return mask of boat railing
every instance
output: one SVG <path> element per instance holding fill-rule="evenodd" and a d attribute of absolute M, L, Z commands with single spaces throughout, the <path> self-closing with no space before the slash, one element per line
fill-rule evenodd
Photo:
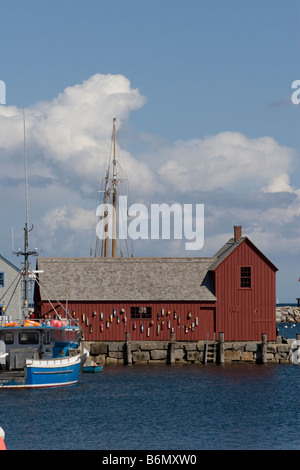
<path fill-rule="evenodd" d="M 80 359 L 80 355 L 78 354 L 73 356 L 58 357 L 50 359 L 26 359 L 26 366 L 28 367 L 33 366 L 31 367 L 37 366 L 35 367 L 41 366 L 45 367 L 62 366 L 70 364 L 77 363 Z"/>
<path fill-rule="evenodd" d="M 36 318 L 20 319 L 12 319 L 12 317 L 7 315 L 0 315 L 0 327 L 18 327 L 22 326 L 29 327 L 48 327 L 70 329 L 78 329 L 78 323 L 74 320 L 65 318 L 57 319 Z"/>

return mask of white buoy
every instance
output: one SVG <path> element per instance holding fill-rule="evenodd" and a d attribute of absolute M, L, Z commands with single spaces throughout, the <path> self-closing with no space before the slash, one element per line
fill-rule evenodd
<path fill-rule="evenodd" d="M 5 439 L 5 433 L 2 427 L 0 427 L 0 439 L 1 437 L 4 441 Z"/>

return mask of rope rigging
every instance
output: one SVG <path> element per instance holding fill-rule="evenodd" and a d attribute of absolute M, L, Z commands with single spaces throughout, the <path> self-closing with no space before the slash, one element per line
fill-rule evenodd
<path fill-rule="evenodd" d="M 127 202 L 130 203 L 130 196 L 127 172 L 123 162 L 125 162 L 119 142 L 119 137 L 117 137 L 115 130 L 115 119 L 108 153 L 106 159 L 106 163 L 101 180 L 100 190 L 99 191 L 102 195 L 100 199 L 102 204 L 109 204 L 109 199 L 118 186 L 118 196 L 123 194 L 127 196 Z M 133 256 L 133 242 L 131 239 L 129 244 L 126 236 L 122 241 L 116 237 L 113 235 L 114 243 L 119 256 L 124 256 L 124 250 L 127 256 Z M 95 246 L 94 257 L 101 257 L 108 256 L 107 251 L 107 247 L 104 235 L 102 238 L 96 237 L 96 242 Z M 120 230 L 127 234 L 127 222 L 128 214 L 126 214 L 126 220 L 123 211 L 116 211 L 116 217 L 120 216 L 118 221 Z M 98 217 L 98 222 L 106 216 L 107 216 L 107 211 L 105 215 Z M 118 148 L 118 154 L 121 158 L 116 158 L 116 148 Z M 93 254 L 93 248 L 91 245 L 90 253 L 91 257 Z M 106 232 L 108 230 L 106 225 L 105 230 Z M 95 232 L 93 232 L 93 237 L 95 236 Z M 121 245 L 122 242 L 126 246 Z"/>

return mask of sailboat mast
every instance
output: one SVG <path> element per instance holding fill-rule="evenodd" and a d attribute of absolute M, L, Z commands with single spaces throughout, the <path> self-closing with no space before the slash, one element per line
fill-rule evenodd
<path fill-rule="evenodd" d="M 113 120 L 113 133 L 112 137 L 113 149 L 113 156 L 112 160 L 110 156 L 108 167 L 105 179 L 104 202 L 104 213 L 103 217 L 105 221 L 103 239 L 102 237 L 101 256 L 109 258 L 110 244 L 111 239 L 111 256 L 116 258 L 117 246 L 117 223 L 118 219 L 117 215 L 118 195 L 119 176 L 118 175 L 118 162 L 116 154 L 116 117 Z M 112 209 L 113 214 L 111 214 L 111 208 L 110 204 L 111 196 L 112 196 Z M 96 246 L 95 257 L 98 255 L 98 246 Z"/>
<path fill-rule="evenodd" d="M 113 188 L 113 220 L 112 247 L 112 257 L 116 257 L 116 235 L 117 229 L 116 231 L 117 221 L 117 192 L 118 180 L 117 169 L 116 148 L 116 118 L 114 118 L 113 121 L 113 127 L 114 145 L 113 166 L 113 178 L 112 182 Z"/>
<path fill-rule="evenodd" d="M 105 198 L 105 205 L 106 203 L 104 214 L 104 218 L 108 219 L 108 207 L 110 194 L 109 181 L 109 170 L 108 168 L 106 179 Z M 106 259 L 109 255 L 109 245 L 108 226 L 108 220 L 107 222 L 104 229 L 105 230 L 104 249 L 104 256 Z"/>

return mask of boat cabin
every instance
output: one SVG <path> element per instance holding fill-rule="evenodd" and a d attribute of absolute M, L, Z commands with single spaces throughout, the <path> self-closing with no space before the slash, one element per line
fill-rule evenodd
<path fill-rule="evenodd" d="M 24 327 L 20 326 L 4 327 L 0 328 L 0 353 L 4 356 L 0 361 L 1 368 L 11 370 L 24 368 L 26 359 L 51 359 L 57 357 L 66 357 L 70 348 L 78 348 L 78 342 L 75 336 L 75 332 L 70 328 L 57 328 L 40 325 L 35 327 Z"/>

